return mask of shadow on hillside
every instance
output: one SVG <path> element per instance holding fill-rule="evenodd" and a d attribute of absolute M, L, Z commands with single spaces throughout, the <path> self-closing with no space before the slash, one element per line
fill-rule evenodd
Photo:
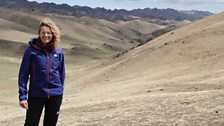
<path fill-rule="evenodd" d="M 2 55 L 6 55 L 14 57 L 20 57 L 23 53 L 24 49 L 26 48 L 27 44 L 14 41 L 11 41 L 0 39 L 0 54 Z"/>

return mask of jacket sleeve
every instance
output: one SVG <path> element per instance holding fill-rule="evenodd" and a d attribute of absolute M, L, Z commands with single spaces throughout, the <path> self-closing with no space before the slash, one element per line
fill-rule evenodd
<path fill-rule="evenodd" d="M 66 76 L 65 73 L 65 69 L 64 56 L 63 50 L 61 48 L 61 52 L 60 63 L 60 67 L 59 71 L 60 75 L 60 79 L 63 85 L 64 85 L 64 81 Z"/>
<path fill-rule="evenodd" d="M 18 79 L 19 95 L 19 99 L 20 101 L 27 100 L 27 94 L 28 92 L 27 87 L 27 83 L 29 78 L 30 72 L 30 67 L 31 65 L 30 60 L 31 56 L 30 54 L 30 50 L 28 47 L 24 52 L 23 58 L 21 64 L 19 72 Z"/>

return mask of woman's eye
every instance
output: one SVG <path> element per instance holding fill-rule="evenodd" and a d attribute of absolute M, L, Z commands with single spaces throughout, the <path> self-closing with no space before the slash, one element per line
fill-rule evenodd
<path fill-rule="evenodd" d="M 51 35 L 51 33 L 49 32 L 42 32 L 42 35 L 48 34 L 46 35 Z"/>

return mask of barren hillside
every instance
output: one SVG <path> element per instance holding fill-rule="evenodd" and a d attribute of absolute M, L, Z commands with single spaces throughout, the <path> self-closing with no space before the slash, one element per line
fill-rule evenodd
<path fill-rule="evenodd" d="M 32 38 L 36 36 L 38 27 L 40 20 L 45 17 L 49 17 L 53 19 L 61 28 L 63 33 L 61 45 L 65 51 L 66 57 L 67 74 L 69 79 L 72 76 L 68 76 L 73 73 L 73 70 L 82 66 L 89 63 L 98 61 L 112 56 L 117 53 L 123 52 L 123 51 L 132 47 L 134 47 L 139 43 L 131 39 L 138 37 L 133 30 L 128 29 L 127 27 L 115 22 L 112 22 L 101 19 L 97 19 L 86 17 L 77 18 L 68 16 L 57 15 L 53 14 L 44 14 L 32 12 L 20 11 L 16 11 L 11 9 L 5 8 L 0 8 L 0 67 L 1 70 L 0 75 L 1 82 L 0 87 L 2 90 L 0 94 L 0 118 L 0 125 L 15 125 L 13 124 L 5 124 L 5 121 L 10 120 L 16 117 L 23 115 L 24 111 L 22 109 L 18 109 L 18 99 L 17 80 L 17 76 L 19 67 L 21 60 L 22 54 L 27 42 Z M 16 118 L 16 122 L 18 121 Z"/>
<path fill-rule="evenodd" d="M 69 58 L 67 61 L 81 65 L 86 64 L 95 60 L 104 59 L 125 51 L 129 49 L 138 45 L 139 43 L 137 40 L 146 34 L 151 32 L 157 30 L 164 28 L 164 26 L 157 25 L 146 22 L 144 22 L 145 26 L 140 29 L 135 25 L 140 23 L 143 21 L 137 20 L 135 24 L 127 22 L 124 24 L 108 21 L 103 19 L 99 19 L 88 17 L 82 17 L 78 18 L 70 16 L 65 16 L 54 14 L 44 14 L 36 12 L 20 11 L 16 11 L 12 9 L 4 8 L 0 8 L 0 39 L 10 41 L 12 42 L 27 43 L 31 38 L 36 36 L 37 31 L 40 20 L 45 17 L 49 17 L 53 19 L 60 27 L 63 33 L 61 44 Z M 76 58 L 73 56 L 78 57 L 79 60 L 71 60 Z M 125 24 L 130 24 L 128 28 Z M 140 32 L 144 30 L 144 33 Z"/>
<path fill-rule="evenodd" d="M 183 78 L 186 78 L 185 82 L 193 79 L 197 79 L 197 81 L 201 81 L 199 78 L 210 75 L 211 77 L 206 79 L 211 79 L 216 72 L 220 73 L 222 66 L 221 62 L 223 53 L 222 51 L 224 47 L 222 42 L 224 39 L 222 35 L 224 32 L 223 28 L 222 28 L 224 24 L 223 20 L 224 14 L 222 13 L 217 15 L 198 21 L 182 27 L 176 30 L 170 32 L 148 43 L 133 50 L 119 57 L 106 62 L 100 64 L 102 72 L 98 73 L 100 74 L 93 77 L 96 79 L 99 78 L 97 83 L 101 82 L 104 83 L 102 76 L 111 77 L 112 82 L 124 79 L 127 77 L 133 78 L 138 77 L 142 78 L 144 74 L 144 76 L 149 79 L 161 81 L 161 80 L 165 80 L 171 82 L 173 78 L 176 81 L 183 81 Z M 185 77 L 189 75 L 192 75 L 192 77 Z M 199 76 L 193 76 L 197 74 Z M 110 81 L 106 82 L 109 83 Z"/>
<path fill-rule="evenodd" d="M 224 12 L 198 21 L 193 22 L 163 35 L 142 46 L 136 47 L 128 52 L 106 60 L 86 66 L 78 66 L 72 63 L 74 60 L 70 52 L 73 46 L 81 48 L 72 53 L 84 52 L 90 55 L 94 53 L 98 55 L 102 55 L 102 53 L 97 52 L 92 48 L 105 49 L 109 45 L 118 46 L 120 41 L 124 44 L 131 44 L 126 41 L 119 40 L 119 35 L 116 31 L 120 31 L 126 38 L 131 37 L 135 37 L 133 31 L 134 26 L 129 26 L 137 22 L 124 23 L 123 27 L 121 25 L 103 20 L 95 20 L 88 17 L 76 18 L 57 16 L 52 17 L 62 28 L 65 34 L 63 39 L 67 41 L 62 45 L 66 51 L 67 63 L 67 77 L 66 81 L 64 99 L 59 120 L 59 126 L 123 126 L 224 126 L 224 71 L 223 69 L 224 55 L 223 51 L 224 47 L 224 28 Z M 26 111 L 18 107 L 17 80 L 17 75 L 20 59 L 5 55 L 1 56 L 0 64 L 2 72 L 0 72 L 2 81 L 0 87 L 2 90 L 0 93 L 0 125 L 4 126 L 23 125 L 25 112 Z M 14 26 L 12 21 L 8 21 L 5 18 L 0 21 Z M 104 40 L 111 40 L 109 44 L 105 48 Z M 88 38 L 83 35 L 86 32 L 94 34 L 87 34 Z M 73 38 L 77 33 L 78 37 Z M 89 43 L 90 39 L 94 43 Z M 103 35 L 98 38 L 97 35 Z M 100 44 L 104 45 L 100 48 Z"/>
<path fill-rule="evenodd" d="M 81 125 L 127 125 L 140 126 L 138 125 L 163 126 L 177 125 L 184 126 L 224 126 L 223 95 L 224 83 L 224 74 L 222 62 L 224 62 L 223 44 L 224 38 L 223 36 L 224 32 L 224 12 L 220 14 L 195 22 L 168 33 L 158 38 L 119 57 L 103 63 L 95 65 L 88 69 L 80 68 L 80 72 L 74 69 L 74 73 L 67 81 L 68 83 L 65 97 L 67 98 L 64 105 L 64 117 L 73 112 L 74 114 L 69 118 L 67 118 L 68 124 Z M 66 125 L 61 118 L 61 125 Z M 76 87 L 75 91 L 70 87 Z M 77 104 L 76 108 L 71 104 Z"/>

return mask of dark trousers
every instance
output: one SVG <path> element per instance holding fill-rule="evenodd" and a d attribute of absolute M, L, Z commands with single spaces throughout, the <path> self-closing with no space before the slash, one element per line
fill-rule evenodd
<path fill-rule="evenodd" d="M 24 126 L 38 126 L 41 115 L 43 108 L 45 108 L 44 117 L 44 119 L 43 126 L 56 126 L 57 121 L 58 119 L 60 108 L 62 101 L 62 95 L 58 96 L 56 96 L 48 98 L 29 98 L 28 101 L 28 109 L 26 113 L 26 118 Z"/>

